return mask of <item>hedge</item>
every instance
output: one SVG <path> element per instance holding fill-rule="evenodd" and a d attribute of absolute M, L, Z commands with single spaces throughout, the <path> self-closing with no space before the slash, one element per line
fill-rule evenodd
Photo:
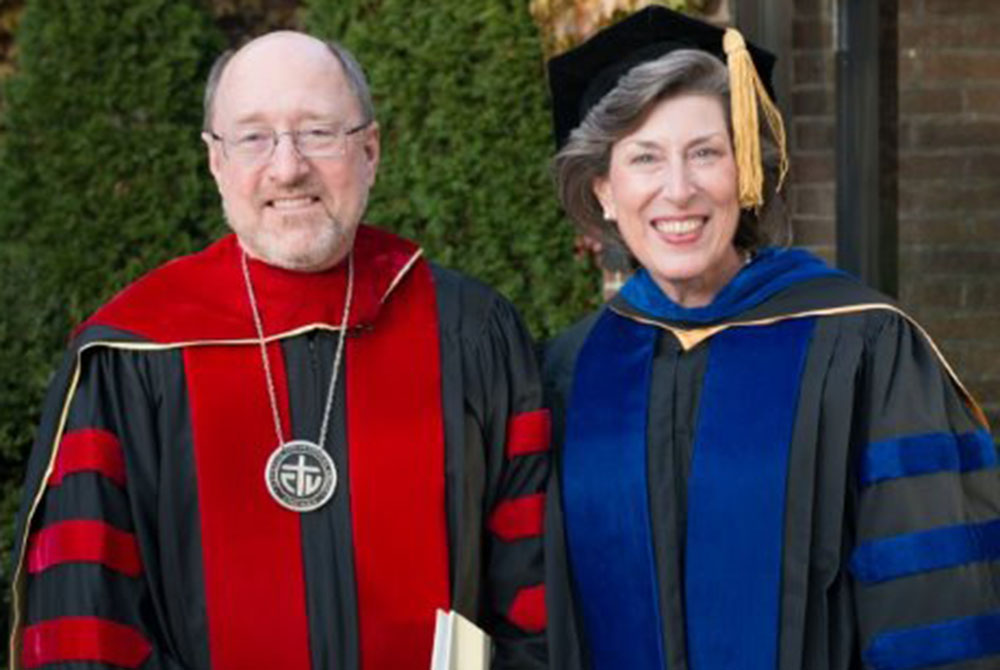
<path fill-rule="evenodd" d="M 217 209 L 215 191 L 207 177 L 198 132 L 200 125 L 200 86 L 211 60 L 224 42 L 201 3 L 185 0 L 34 0 L 27 3 L 17 33 L 18 71 L 5 81 L 3 133 L 0 149 L 0 368 L 0 464 L 3 474 L 0 499 L 3 611 L 6 624 L 13 511 L 42 396 L 71 327 L 126 283 L 171 256 L 192 251 L 223 228 L 218 216 L 206 214 Z"/>
<path fill-rule="evenodd" d="M 548 165 L 553 149 L 542 52 L 538 32 L 528 12 L 528 0 L 436 0 L 430 3 L 407 0 L 333 0 L 308 4 L 303 22 L 312 33 L 336 37 L 358 57 L 369 75 L 382 134 L 383 161 L 370 202 L 368 220 L 420 241 L 432 259 L 486 280 L 511 298 L 538 336 L 548 336 L 586 311 L 598 294 L 597 275 L 574 262 L 572 255 L 573 232 L 558 209 Z"/>

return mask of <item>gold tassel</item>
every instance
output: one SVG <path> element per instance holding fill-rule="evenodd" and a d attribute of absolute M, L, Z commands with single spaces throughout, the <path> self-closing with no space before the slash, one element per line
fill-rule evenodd
<path fill-rule="evenodd" d="M 761 146 L 759 132 L 758 101 L 763 111 L 772 135 L 778 146 L 780 157 L 778 184 L 776 190 L 780 190 L 788 170 L 788 160 L 785 129 L 780 112 L 769 96 L 756 70 L 743 38 L 738 30 L 729 27 L 724 34 L 723 45 L 726 54 L 730 83 L 731 112 L 738 177 L 739 201 L 741 207 L 759 209 L 763 202 L 763 171 Z"/>

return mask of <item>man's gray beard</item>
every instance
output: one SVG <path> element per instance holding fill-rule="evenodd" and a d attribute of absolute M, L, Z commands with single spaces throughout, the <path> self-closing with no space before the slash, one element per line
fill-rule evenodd
<path fill-rule="evenodd" d="M 307 271 L 314 270 L 319 266 L 327 266 L 330 259 L 337 255 L 345 241 L 346 236 L 344 226 L 337 220 L 331 217 L 324 218 L 321 225 L 308 225 L 316 223 L 313 215 L 286 215 L 281 217 L 281 226 L 277 229 L 258 229 L 251 239 L 252 244 L 251 255 L 271 265 L 292 271 Z M 293 253 L 287 249 L 283 243 L 283 229 L 289 228 L 296 229 L 304 224 L 316 231 L 313 241 L 302 253 Z M 230 222 L 230 229 L 236 229 Z"/>
<path fill-rule="evenodd" d="M 343 228 L 339 221 L 331 217 L 326 217 L 321 226 L 312 226 L 317 232 L 314 242 L 305 252 L 296 256 L 288 256 L 289 265 L 284 267 L 293 270 L 307 268 L 311 268 L 328 263 L 329 259 L 335 256 L 344 240 Z M 310 224 L 313 217 L 306 215 L 287 215 L 282 217 L 282 226 L 298 227 L 303 224 Z"/>

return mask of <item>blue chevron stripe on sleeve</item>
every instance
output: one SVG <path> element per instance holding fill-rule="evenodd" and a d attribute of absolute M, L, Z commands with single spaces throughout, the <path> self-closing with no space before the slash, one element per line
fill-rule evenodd
<path fill-rule="evenodd" d="M 876 636 L 864 653 L 865 664 L 875 670 L 912 670 L 977 659 L 1000 654 L 1000 612 L 943 621 L 929 625 L 887 632 Z"/>
<path fill-rule="evenodd" d="M 849 569 L 856 579 L 864 583 L 878 583 L 914 574 L 953 567 L 974 562 L 1000 560 L 1000 518 L 985 523 L 955 525 L 924 531 L 899 535 L 860 544 L 855 550 L 850 560 Z"/>
<path fill-rule="evenodd" d="M 989 432 L 982 429 L 961 434 L 945 433 L 933 433 L 895 438 L 870 444 L 862 455 L 859 472 L 859 481 L 862 487 L 893 479 L 943 472 L 965 472 L 998 466 L 997 449 Z"/>

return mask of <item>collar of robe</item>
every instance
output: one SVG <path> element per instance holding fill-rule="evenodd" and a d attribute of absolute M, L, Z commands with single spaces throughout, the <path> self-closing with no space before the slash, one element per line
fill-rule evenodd
<path fill-rule="evenodd" d="M 116 296 L 77 329 L 77 335 L 90 326 L 106 326 L 131 333 L 149 342 L 160 344 L 195 344 L 256 340 L 251 312 L 246 296 L 240 261 L 241 250 L 235 235 L 228 235 L 201 252 L 171 261 L 141 278 Z M 333 330 L 339 328 L 346 286 L 346 261 L 324 272 L 308 273 L 285 270 L 251 259 L 249 268 L 269 341 L 317 327 Z M 414 243 L 384 231 L 362 225 L 357 232 L 353 249 L 356 264 L 355 291 L 348 328 L 367 327 L 375 321 L 389 295 L 412 268 L 422 251 Z"/>
<path fill-rule="evenodd" d="M 686 308 L 674 302 L 662 292 L 647 270 L 641 269 L 625 284 L 618 296 L 636 310 L 651 318 L 665 321 L 704 325 L 726 320 L 744 313 L 758 306 L 788 288 L 809 280 L 833 276 L 846 276 L 843 272 L 830 268 L 823 260 L 802 249 L 768 247 L 759 251 L 715 297 L 709 306 Z"/>

